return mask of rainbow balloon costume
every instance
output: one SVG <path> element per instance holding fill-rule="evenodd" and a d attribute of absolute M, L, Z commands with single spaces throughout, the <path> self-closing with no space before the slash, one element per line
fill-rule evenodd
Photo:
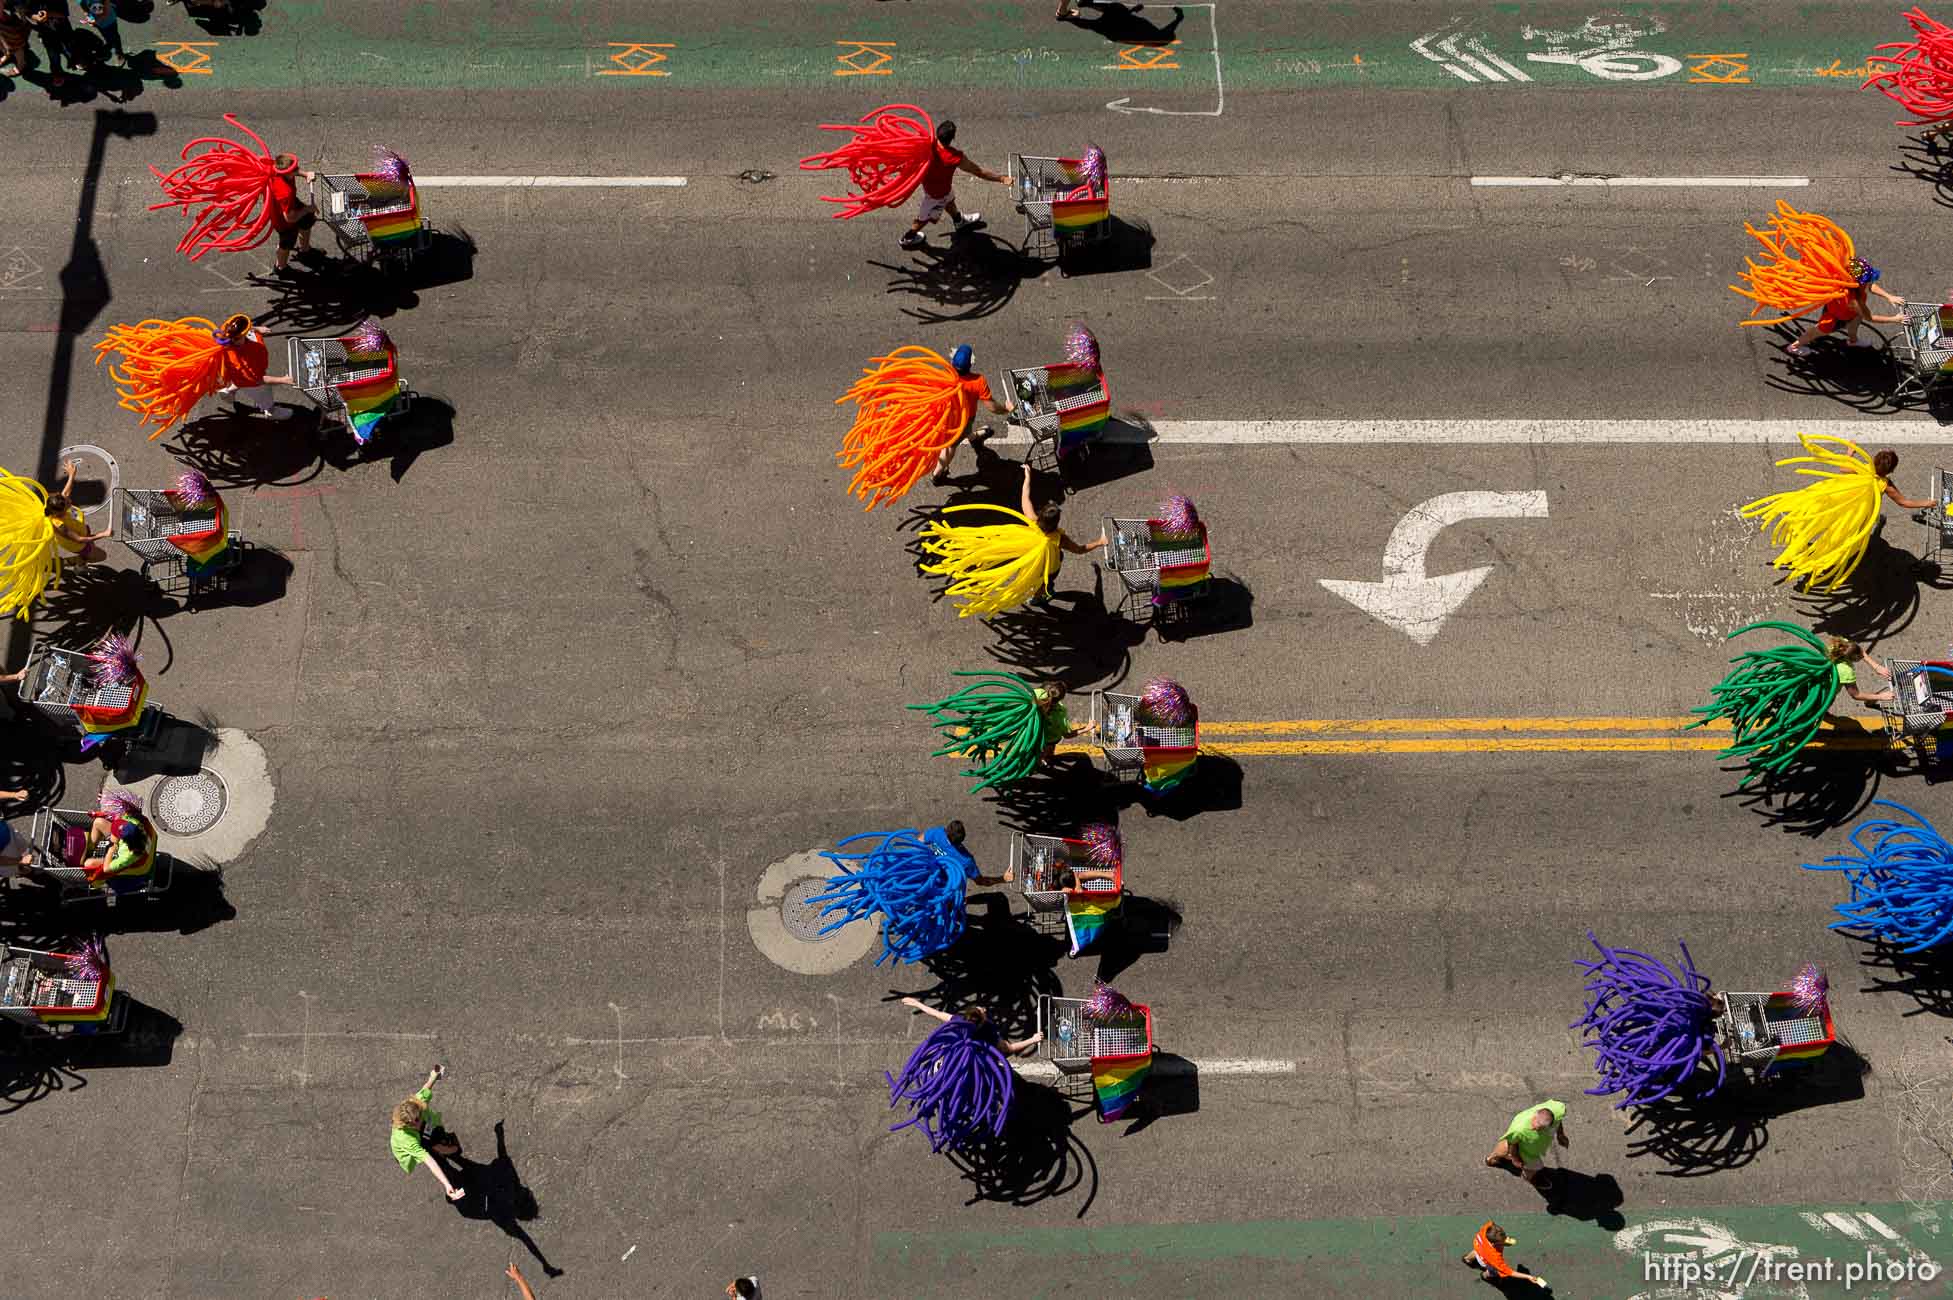
<path fill-rule="evenodd" d="M 855 403 L 856 412 L 836 461 L 843 467 L 856 470 L 848 490 L 869 509 L 894 503 L 935 467 L 939 455 L 967 432 L 979 403 L 990 395 L 987 381 L 980 375 L 960 375 L 949 360 L 927 347 L 904 346 L 885 356 L 874 358 L 863 374 L 835 403 Z"/>
<path fill-rule="evenodd" d="M 1869 66 L 1885 65 L 1861 84 L 1861 88 L 1875 87 L 1912 116 L 1896 125 L 1927 127 L 1931 133 L 1953 129 L 1953 30 L 1930 18 L 1917 6 L 1904 15 L 1916 35 L 1913 41 L 1880 44 L 1867 59 Z"/>
<path fill-rule="evenodd" d="M 848 133 L 853 138 L 835 150 L 805 157 L 798 164 L 803 172 L 839 168 L 847 170 L 853 192 L 845 196 L 822 196 L 822 201 L 839 205 L 836 219 L 851 218 L 876 209 L 898 206 L 915 191 L 934 152 L 936 125 L 927 113 L 912 104 L 890 104 L 872 110 L 854 124 L 821 124 L 820 130 Z"/>
<path fill-rule="evenodd" d="M 1750 287 L 1728 286 L 1733 292 L 1754 302 L 1749 318 L 1739 323 L 1746 326 L 1774 325 L 1792 321 L 1860 288 L 1861 273 L 1852 269 L 1856 250 L 1849 235 L 1825 216 L 1800 212 L 1779 199 L 1776 214 L 1769 219 L 1767 232 L 1746 222 L 1745 228 L 1762 246 L 1767 256 L 1764 262 L 1746 257 L 1746 270 L 1739 275 Z M 1756 315 L 1770 308 L 1781 314 L 1755 320 Z"/>
<path fill-rule="evenodd" d="M 187 317 L 172 321 L 151 318 L 132 325 L 114 325 L 94 347 L 96 365 L 112 354 L 120 359 L 108 370 L 117 388 L 121 408 L 140 414 L 139 424 L 156 426 L 149 439 L 153 441 L 187 416 L 200 400 L 228 386 L 246 388 L 261 384 L 268 366 L 268 351 L 262 336 L 247 318 L 240 315 L 227 320 L 223 328 L 203 317 Z"/>
<path fill-rule="evenodd" d="M 1778 460 L 1777 466 L 1818 466 L 1798 469 L 1796 473 L 1818 480 L 1801 488 L 1771 494 L 1743 506 L 1740 516 L 1768 523 L 1771 543 L 1782 547 L 1772 566 L 1786 570 L 1808 590 L 1834 591 L 1857 569 L 1877 525 L 1886 483 L 1873 469 L 1872 457 L 1850 440 L 1831 436 L 1798 435 L 1808 455 Z"/>
<path fill-rule="evenodd" d="M 46 515 L 47 491 L 39 483 L 0 469 L 0 614 L 26 620 L 33 605 L 48 588 L 58 582 L 62 554 L 55 540 L 55 521 Z"/>
<path fill-rule="evenodd" d="M 922 550 L 938 562 L 919 565 L 921 573 L 950 579 L 945 593 L 960 600 L 959 617 L 991 617 L 1047 592 L 1061 562 L 1060 533 L 1044 531 L 1034 520 L 1012 508 L 990 505 L 946 506 L 944 515 L 987 511 L 1010 522 L 962 527 L 934 520 L 922 528 Z"/>

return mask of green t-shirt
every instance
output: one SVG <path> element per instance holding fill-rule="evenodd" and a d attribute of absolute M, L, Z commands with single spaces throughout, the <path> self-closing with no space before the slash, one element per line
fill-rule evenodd
<path fill-rule="evenodd" d="M 420 1129 L 393 1128 L 390 1137 L 390 1151 L 405 1172 L 410 1172 L 429 1156 L 422 1139 L 422 1131 L 430 1132 L 442 1122 L 439 1113 L 430 1107 L 424 1111 Z M 423 1087 L 414 1096 L 423 1103 L 431 1103 L 432 1087 Z"/>
<path fill-rule="evenodd" d="M 1834 666 L 1838 684 L 1842 686 L 1855 684 L 1856 680 L 1855 668 L 1850 664 L 1843 662 L 1837 662 Z"/>
<path fill-rule="evenodd" d="M 1563 1102 L 1548 1100 L 1528 1107 L 1517 1114 L 1512 1120 L 1503 1138 L 1524 1159 L 1534 1161 L 1542 1159 L 1554 1140 L 1555 1133 L 1564 1119 L 1566 1108 Z M 1531 1128 L 1533 1116 L 1542 1108 L 1553 1114 L 1553 1125 L 1545 1129 Z"/>
<path fill-rule="evenodd" d="M 106 870 L 107 874 L 117 874 L 135 865 L 142 855 L 142 849 L 125 841 L 118 840 L 107 861 Z"/>

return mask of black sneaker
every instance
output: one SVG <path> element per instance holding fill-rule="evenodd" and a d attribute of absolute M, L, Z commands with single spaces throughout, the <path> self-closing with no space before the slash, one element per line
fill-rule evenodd
<path fill-rule="evenodd" d="M 994 428 L 986 425 L 975 429 L 967 436 L 973 446 L 981 445 L 994 435 Z"/>
<path fill-rule="evenodd" d="M 959 220 L 955 222 L 954 228 L 957 233 L 971 232 L 980 230 L 986 227 L 987 223 L 983 220 L 980 213 L 967 213 Z"/>

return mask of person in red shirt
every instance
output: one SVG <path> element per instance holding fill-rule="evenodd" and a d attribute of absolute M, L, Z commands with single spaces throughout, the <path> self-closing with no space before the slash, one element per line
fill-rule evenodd
<path fill-rule="evenodd" d="M 280 153 L 273 161 L 274 173 L 269 184 L 269 201 L 271 205 L 271 223 L 279 237 L 274 270 L 281 274 L 288 272 L 292 250 L 311 251 L 311 230 L 317 219 L 316 209 L 298 199 L 293 176 L 312 182 L 316 176 L 315 172 L 299 170 L 294 155 Z"/>
<path fill-rule="evenodd" d="M 906 250 L 920 248 L 925 244 L 924 227 L 934 223 L 945 210 L 951 216 L 956 233 L 981 229 L 984 224 L 979 213 L 964 213 L 959 210 L 952 192 L 954 175 L 961 171 L 995 183 L 1008 183 L 1006 176 L 981 167 L 952 145 L 956 134 L 955 122 L 946 120 L 937 126 L 933 155 L 926 165 L 918 190 L 918 212 L 910 230 L 900 237 L 899 245 Z"/>

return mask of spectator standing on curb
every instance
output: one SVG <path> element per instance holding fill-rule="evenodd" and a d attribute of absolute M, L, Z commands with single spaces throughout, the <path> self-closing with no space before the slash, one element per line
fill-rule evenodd
<path fill-rule="evenodd" d="M 109 61 L 118 66 L 127 66 L 128 60 L 120 37 L 118 18 L 115 8 L 115 0 L 80 0 L 81 23 L 94 28 L 103 42 Z"/>
<path fill-rule="evenodd" d="M 29 55 L 28 38 L 31 30 L 24 18 L 15 13 L 7 0 L 0 0 L 0 76 L 20 77 Z"/>
<path fill-rule="evenodd" d="M 1479 1270 L 1483 1280 L 1494 1285 L 1506 1278 L 1531 1282 L 1543 1288 L 1548 1285 L 1543 1277 L 1523 1272 L 1508 1264 L 1503 1253 L 1506 1247 L 1517 1244 L 1516 1239 L 1511 1237 L 1495 1222 L 1487 1221 L 1474 1237 L 1471 1250 L 1463 1256 L 1463 1264 Z"/>
<path fill-rule="evenodd" d="M 1563 1102 L 1548 1099 L 1521 1111 L 1514 1117 L 1503 1136 L 1485 1162 L 1488 1167 L 1505 1167 L 1519 1173 L 1530 1183 L 1542 1188 L 1550 1185 L 1550 1177 L 1542 1181 L 1544 1156 L 1556 1140 L 1560 1147 L 1570 1147 L 1564 1123 L 1566 1108 Z"/>
<path fill-rule="evenodd" d="M 757 1275 L 749 1275 L 735 1279 L 727 1285 L 725 1294 L 735 1300 L 760 1300 L 761 1296 L 760 1284 Z"/>
<path fill-rule="evenodd" d="M 437 1157 L 459 1153 L 459 1144 L 441 1135 L 441 1116 L 431 1106 L 433 1085 L 444 1075 L 444 1067 L 438 1065 L 430 1070 L 426 1081 L 415 1095 L 398 1103 L 392 1110 L 391 1152 L 404 1171 L 410 1173 L 416 1166 L 424 1163 L 440 1183 L 449 1201 L 459 1201 L 465 1192 L 453 1183 Z"/>
<path fill-rule="evenodd" d="M 50 85 L 58 88 L 65 84 L 63 56 L 68 47 L 71 28 L 65 0 L 13 0 L 14 12 L 39 34 L 48 59 Z"/>

